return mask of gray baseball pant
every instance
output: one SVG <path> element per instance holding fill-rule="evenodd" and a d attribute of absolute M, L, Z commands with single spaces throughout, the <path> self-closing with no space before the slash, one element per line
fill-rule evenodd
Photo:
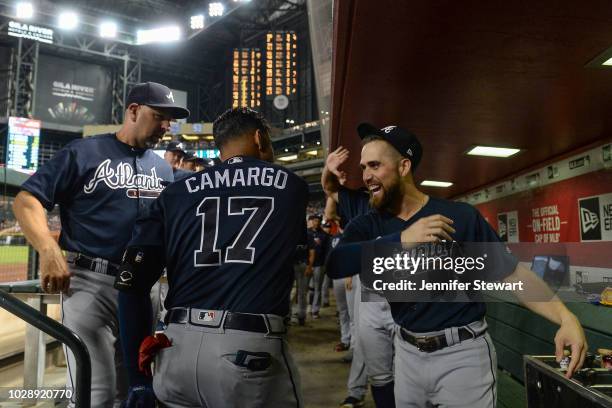
<path fill-rule="evenodd" d="M 334 295 L 336 300 L 336 306 L 338 311 L 338 315 L 340 323 L 341 342 L 350 346 L 351 340 L 351 325 L 347 300 L 347 292 L 345 288 L 345 284 L 344 279 L 335 279 L 333 282 Z"/>
<path fill-rule="evenodd" d="M 365 363 L 361 343 L 358 335 L 359 313 L 358 303 L 360 300 L 360 286 L 359 275 L 354 275 L 352 282 L 352 290 L 346 291 L 347 297 L 348 309 L 351 322 L 351 344 L 353 356 L 347 384 L 349 396 L 362 400 L 367 392 L 367 376 Z"/>
<path fill-rule="evenodd" d="M 298 408 L 303 406 L 302 401 L 299 375 L 288 349 L 285 334 L 268 334 L 236 330 L 223 329 L 223 323 L 219 322 L 219 327 L 209 327 L 190 324 L 169 324 L 165 332 L 173 346 L 161 350 L 156 357 L 154 380 L 153 385 L 156 396 L 165 407 L 174 408 L 193 407 L 220 408 L 225 407 Z M 238 350 L 269 353 L 272 363 L 266 370 L 254 371 L 234 363 Z"/>
<path fill-rule="evenodd" d="M 322 304 L 330 305 L 330 293 L 333 288 L 333 283 L 331 278 L 325 274 L 324 268 L 323 267 L 323 272 L 322 293 Z"/>
<path fill-rule="evenodd" d="M 308 282 L 311 277 L 306 277 L 304 273 L 305 272 L 306 264 L 304 263 L 299 263 L 294 266 L 294 272 L 296 284 L 297 309 L 296 313 L 299 319 L 306 319 L 307 307 Z"/>
<path fill-rule="evenodd" d="M 322 301 L 322 286 L 324 278 L 324 268 L 321 266 L 313 266 L 313 274 L 312 279 L 314 290 L 314 294 L 312 302 L 312 314 L 318 313 L 321 307 Z"/>
<path fill-rule="evenodd" d="M 72 274 L 69 292 L 61 295 L 61 311 L 62 323 L 78 335 L 83 341 L 88 349 L 91 362 L 92 373 L 91 384 L 91 407 L 118 407 L 127 394 L 128 384 L 127 374 L 123 365 L 121 348 L 119 341 L 118 302 L 118 292 L 113 286 L 115 277 L 94 272 L 68 263 L 69 269 Z M 74 386 L 76 379 L 76 363 L 73 353 L 64 346 L 67 363 L 67 375 L 66 388 L 74 391 Z M 156 285 L 151 293 L 154 310 L 154 317 L 159 306 L 159 285 Z M 74 394 L 69 406 L 74 408 Z"/>
<path fill-rule="evenodd" d="M 415 335 L 436 335 L 444 333 L 448 342 L 452 345 L 431 353 L 419 351 L 416 347 L 402 339 L 399 333 L 401 329 L 397 326 L 395 365 L 395 394 L 396 406 L 415 408 L 419 407 L 492 408 L 496 407 L 496 353 L 488 333 L 460 342 L 454 342 L 458 339 L 455 327 L 441 332 L 425 333 L 411 333 Z M 486 330 L 486 324 L 483 320 L 468 325 L 475 334 L 482 333 Z"/>
<path fill-rule="evenodd" d="M 394 371 L 393 367 L 394 355 L 394 344 L 395 324 L 391 313 L 390 306 L 386 300 L 382 299 L 381 301 L 359 301 L 359 315 L 358 336 L 361 344 L 368 377 L 372 386 L 379 387 L 386 385 L 394 380 Z"/>

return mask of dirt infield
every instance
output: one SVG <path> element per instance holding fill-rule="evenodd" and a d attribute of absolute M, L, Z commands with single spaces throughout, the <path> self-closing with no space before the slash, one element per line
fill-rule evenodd
<path fill-rule="evenodd" d="M 15 263 L 11 264 L 0 264 L 0 282 L 9 282 L 25 280 L 27 279 L 27 264 L 23 263 Z"/>

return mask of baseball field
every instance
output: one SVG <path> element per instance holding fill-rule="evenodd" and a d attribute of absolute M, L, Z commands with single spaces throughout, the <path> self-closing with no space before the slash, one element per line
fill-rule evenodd
<path fill-rule="evenodd" d="M 10 246 L 0 246 L 0 282 L 5 282 L 25 280 L 27 276 L 28 248 L 26 245 L 14 246 L 8 245 Z"/>

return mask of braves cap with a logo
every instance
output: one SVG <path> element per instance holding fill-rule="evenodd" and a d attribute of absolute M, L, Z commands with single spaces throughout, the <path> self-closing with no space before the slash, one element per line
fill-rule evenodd
<path fill-rule="evenodd" d="M 387 126 L 380 129 L 373 125 L 368 123 L 362 123 L 357 126 L 357 131 L 360 138 L 363 139 L 369 136 L 377 136 L 391 144 L 400 154 L 410 160 L 412 164 L 412 171 L 414 172 L 421 160 L 423 152 L 422 145 L 413 133 L 398 126 Z"/>
<path fill-rule="evenodd" d="M 178 152 L 184 154 L 185 154 L 185 151 L 183 143 L 174 141 L 170 142 L 169 142 L 166 148 L 167 153 L 168 152 Z"/>
<path fill-rule="evenodd" d="M 141 105 L 146 105 L 155 108 L 163 109 L 169 111 L 174 119 L 180 119 L 187 118 L 190 114 L 189 110 L 175 103 L 172 91 L 164 85 L 153 82 L 146 82 L 135 85 L 130 92 L 127 99 L 127 105 L 134 103 Z"/>

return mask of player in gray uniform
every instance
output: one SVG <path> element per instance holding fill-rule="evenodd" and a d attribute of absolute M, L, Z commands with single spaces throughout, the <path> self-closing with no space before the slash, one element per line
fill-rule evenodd
<path fill-rule="evenodd" d="M 353 277 L 353 285 L 360 289 L 353 291 L 356 318 L 354 324 L 358 347 L 353 349 L 362 354 L 353 363 L 349 376 L 349 398 L 357 399 L 365 385 L 363 381 L 363 370 L 357 366 L 362 360 L 365 364 L 365 371 L 371 385 L 372 395 L 378 406 L 383 407 L 384 401 L 393 400 L 393 388 L 394 324 L 389 305 L 384 298 L 360 284 L 358 275 Z M 338 168 L 348 159 L 349 152 L 346 148 L 340 147 L 328 155 L 321 182 L 327 195 L 337 206 L 337 212 L 346 225 L 354 217 L 367 213 L 370 209 L 368 205 L 368 196 L 366 192 L 351 190 L 343 187 L 346 174 Z M 359 406 L 356 401 L 353 406 Z"/>
<path fill-rule="evenodd" d="M 305 214 L 308 195 L 307 183 L 289 170 L 274 164 L 268 125 L 260 114 L 248 108 L 236 108 L 223 113 L 213 124 L 213 133 L 223 162 L 167 187 L 153 205 L 149 214 L 139 219 L 116 283 L 122 291 L 119 297 L 122 346 L 130 379 L 130 394 L 127 407 L 152 406 L 152 386 L 158 399 L 167 407 L 298 407 L 302 405 L 298 373 L 287 349 L 285 318 L 289 313 L 289 294 L 292 288 L 294 252 L 298 244 L 306 242 Z M 166 300 L 168 327 L 164 334 L 170 343 L 157 354 L 153 380 L 139 369 L 139 346 L 145 338 L 151 317 L 146 302 L 149 289 L 159 276 L 163 266 L 167 266 L 169 290 Z"/>
<path fill-rule="evenodd" d="M 536 275 L 520 265 L 479 212 L 468 204 L 429 197 L 418 190 L 412 176 L 422 156 L 422 148 L 417 138 L 409 132 L 396 126 L 388 126 L 380 129 L 368 124 L 358 126 L 358 132 L 363 141 L 361 156 L 364 183 L 368 186 L 374 210 L 356 218 L 346 227 L 341 241 L 330 257 L 329 271 L 334 278 L 356 274 L 354 270 L 361 270 L 362 248 L 387 248 L 391 245 L 408 244 L 410 248 L 425 254 L 440 254 L 451 246 L 482 256 L 482 249 L 470 252 L 469 243 L 489 243 L 486 249 L 486 264 L 493 265 L 486 272 L 486 279 L 509 284 L 521 282 L 522 289 L 511 292 L 528 308 L 560 326 L 555 337 L 557 359 L 562 357 L 565 345 L 572 348 L 572 362 L 567 373 L 568 378 L 583 363 L 587 348 L 584 333 L 577 319 Z M 390 301 L 392 315 L 397 325 L 395 365 L 395 403 L 400 407 L 445 406 L 468 407 L 494 407 L 496 403 L 496 361 L 494 348 L 487 332 L 484 303 L 476 301 L 424 302 Z M 362 277 L 369 278 L 373 270 L 364 267 Z M 451 273 L 464 274 L 462 270 L 450 270 Z M 428 297 L 435 294 L 426 291 Z"/>
<path fill-rule="evenodd" d="M 91 358 L 92 370 L 91 407 L 116 407 L 127 390 L 126 374 L 122 367 L 118 343 L 117 292 L 112 285 L 124 250 L 131 237 L 132 228 L 138 215 L 142 214 L 173 178 L 171 167 L 148 148 L 156 144 L 168 129 L 170 120 L 189 116 L 187 110 L 174 104 L 171 91 L 161 84 L 145 83 L 136 85 L 129 94 L 123 125 L 117 133 L 84 138 L 69 143 L 25 182 L 16 198 L 13 209 L 26 237 L 40 255 L 40 277 L 43 290 L 48 293 L 62 293 L 62 323 L 75 332 L 86 344 Z M 45 209 L 50 210 L 59 203 L 62 228 L 58 244 L 52 238 L 47 226 Z M 68 353 L 68 374 L 67 387 L 72 388 L 76 365 L 72 353 Z M 67 258 L 61 253 L 66 250 Z"/>

